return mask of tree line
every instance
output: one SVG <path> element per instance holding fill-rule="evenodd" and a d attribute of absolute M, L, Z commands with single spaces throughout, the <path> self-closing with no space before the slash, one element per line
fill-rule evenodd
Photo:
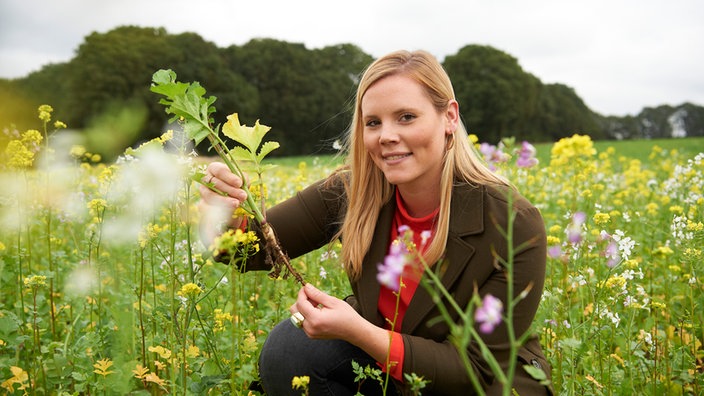
<path fill-rule="evenodd" d="M 23 78 L 0 81 L 0 127 L 36 128 L 36 107 L 46 102 L 54 107 L 55 118 L 84 133 L 94 150 L 110 158 L 126 147 L 160 135 L 166 127 L 167 117 L 156 96 L 149 89 L 152 74 L 159 69 L 173 69 L 181 82 L 199 81 L 216 100 L 216 123 L 224 123 L 226 115 L 236 112 L 250 126 L 257 120 L 272 127 L 269 137 L 281 143 L 277 154 L 283 156 L 334 153 L 333 142 L 343 135 L 350 123 L 356 86 L 360 75 L 373 58 L 354 44 L 341 44 L 308 50 L 303 44 L 264 38 L 251 40 L 243 45 L 221 48 L 194 33 L 169 34 L 164 28 L 121 26 L 105 33 L 94 32 L 87 36 L 69 62 L 47 65 Z M 614 138 L 613 128 L 628 130 L 620 136 L 634 137 L 639 123 L 604 117 L 590 110 L 572 88 L 562 84 L 544 84 L 536 77 L 522 69 L 516 58 L 495 48 L 479 45 L 468 45 L 443 60 L 443 64 L 453 81 L 462 117 L 469 130 L 483 141 L 497 143 L 503 136 L 536 142 L 553 141 L 575 133 L 588 134 L 594 139 Z"/>

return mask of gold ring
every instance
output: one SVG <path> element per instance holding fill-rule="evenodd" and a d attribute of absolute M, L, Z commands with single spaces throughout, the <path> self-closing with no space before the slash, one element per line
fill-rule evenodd
<path fill-rule="evenodd" d="M 295 327 L 300 328 L 302 327 L 303 322 L 305 319 L 301 313 L 300 312 L 296 312 L 294 313 L 293 313 L 290 319 L 292 323 Z"/>

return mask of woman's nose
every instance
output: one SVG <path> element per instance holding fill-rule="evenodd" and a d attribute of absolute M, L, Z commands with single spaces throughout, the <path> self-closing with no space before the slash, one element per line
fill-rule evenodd
<path fill-rule="evenodd" d="M 394 143 L 399 141 L 399 136 L 396 130 L 391 126 L 383 126 L 379 137 L 379 141 L 381 144 Z"/>

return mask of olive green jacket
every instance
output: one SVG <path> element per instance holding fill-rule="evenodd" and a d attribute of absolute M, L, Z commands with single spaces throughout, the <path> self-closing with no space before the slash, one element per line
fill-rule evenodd
<path fill-rule="evenodd" d="M 445 257 L 435 268 L 446 288 L 460 307 L 465 309 L 476 290 L 482 298 L 487 293 L 501 299 L 506 307 L 506 273 L 499 269 L 494 254 L 507 258 L 507 244 L 501 230 L 506 230 L 509 211 L 507 197 L 509 189 L 486 186 L 472 186 L 464 184 L 454 187 L 451 206 L 449 233 Z M 408 307 L 401 329 L 405 349 L 403 371 L 416 374 L 431 382 L 422 390 L 422 395 L 471 395 L 474 390 L 460 355 L 449 339 L 450 331 L 433 299 L 423 287 L 419 287 Z M 340 180 L 331 179 L 313 184 L 290 199 L 269 209 L 267 217 L 289 257 L 295 258 L 329 243 L 339 229 L 345 208 L 345 192 Z M 544 224 L 538 209 L 514 192 L 513 207 L 514 214 L 513 239 L 518 251 L 513 256 L 515 296 L 528 289 L 527 295 L 515 307 L 513 318 L 515 332 L 518 336 L 529 330 L 541 298 L 545 274 L 546 254 L 546 241 Z M 380 286 L 377 280 L 377 264 L 383 262 L 390 242 L 390 229 L 395 208 L 395 199 L 391 199 L 381 210 L 369 251 L 365 258 L 361 278 L 351 281 L 354 296 L 347 299 L 364 318 L 379 326 L 385 323 L 377 309 Z M 525 372 L 521 366 L 528 364 L 543 370 L 550 376 L 550 368 L 535 337 L 531 337 L 518 351 L 516 375 L 513 385 L 520 395 L 546 394 L 546 389 Z M 501 394 L 501 388 L 475 343 L 469 346 L 467 355 L 472 368 L 488 394 Z M 507 328 L 503 323 L 482 338 L 503 367 L 508 364 L 509 354 Z M 266 269 L 261 260 L 247 263 L 248 269 Z M 454 322 L 458 317 L 457 313 L 445 302 Z"/>

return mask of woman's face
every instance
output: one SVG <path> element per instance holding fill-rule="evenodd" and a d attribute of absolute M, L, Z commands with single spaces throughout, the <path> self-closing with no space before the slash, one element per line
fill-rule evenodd
<path fill-rule="evenodd" d="M 397 185 L 401 191 L 436 191 L 440 181 L 444 153 L 446 149 L 446 136 L 456 131 L 458 120 L 458 104 L 453 99 L 446 110 L 438 111 L 433 105 L 428 95 L 420 84 L 403 74 L 387 76 L 376 82 L 368 88 L 362 99 L 361 106 L 364 145 L 376 165 L 384 174 L 389 183 Z"/>

